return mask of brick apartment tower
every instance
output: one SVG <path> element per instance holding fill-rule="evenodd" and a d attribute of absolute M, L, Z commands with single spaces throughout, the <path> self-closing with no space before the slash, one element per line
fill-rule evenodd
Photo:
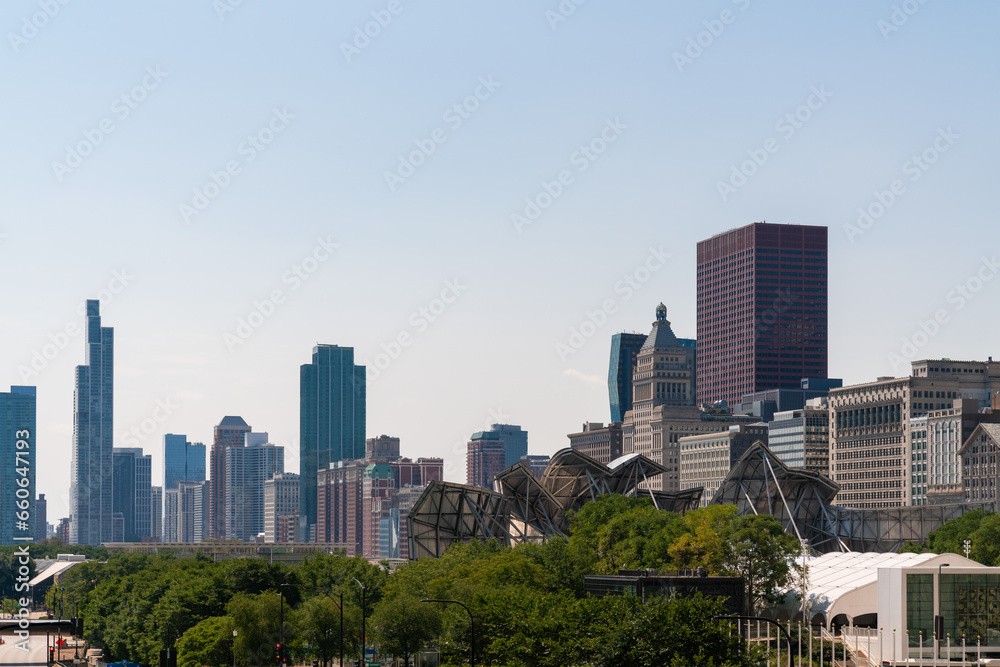
<path fill-rule="evenodd" d="M 225 450 L 231 447 L 244 447 L 247 433 L 251 432 L 251 427 L 239 416 L 226 416 L 214 429 L 214 439 L 211 452 L 209 492 L 209 523 L 207 537 L 220 540 L 225 539 L 225 473 L 226 463 Z"/>
<path fill-rule="evenodd" d="M 800 388 L 802 378 L 826 378 L 828 371 L 828 249 L 827 227 L 754 223 L 699 242 L 697 248 L 697 396 L 699 404 L 725 400 L 732 406 L 745 394 L 771 388 Z"/>

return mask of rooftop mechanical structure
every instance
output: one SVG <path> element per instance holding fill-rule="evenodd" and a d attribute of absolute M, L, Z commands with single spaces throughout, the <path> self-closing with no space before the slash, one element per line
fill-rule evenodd
<path fill-rule="evenodd" d="M 701 496 L 701 488 L 675 493 L 657 492 L 642 488 L 641 484 L 666 471 L 662 466 L 639 454 L 625 455 L 607 465 L 568 447 L 553 455 L 540 480 L 522 461 L 496 474 L 493 491 L 449 482 L 431 482 L 409 512 L 408 522 L 411 558 L 438 557 L 453 543 L 493 539 L 510 546 L 526 542 L 538 542 L 552 536 L 567 534 L 569 526 L 567 513 L 604 494 L 645 495 L 660 509 L 682 513 L 698 506 Z"/>

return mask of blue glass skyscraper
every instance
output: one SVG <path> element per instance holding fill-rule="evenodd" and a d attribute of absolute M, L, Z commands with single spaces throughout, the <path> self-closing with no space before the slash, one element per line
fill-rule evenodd
<path fill-rule="evenodd" d="M 112 466 L 114 345 L 113 340 L 113 328 L 101 326 L 100 305 L 99 300 L 87 300 L 86 305 L 86 365 L 76 367 L 74 402 L 73 444 L 71 461 L 70 516 L 70 543 L 96 545 L 113 540 L 113 471 Z"/>
<path fill-rule="evenodd" d="M 300 539 L 306 541 L 317 522 L 317 486 L 318 470 L 342 460 L 362 459 L 365 455 L 366 403 L 366 368 L 354 364 L 354 348 L 320 344 L 313 348 L 312 363 L 300 367 Z"/>
<path fill-rule="evenodd" d="M 611 422 L 622 422 L 625 414 L 632 406 L 632 376 L 638 354 L 646 339 L 646 334 L 619 333 L 613 336 L 611 350 L 608 381 L 611 418 Z"/>
<path fill-rule="evenodd" d="M 35 479 L 38 462 L 36 444 L 36 388 L 28 386 L 12 386 L 10 393 L 0 393 L 0 456 L 4 462 L 0 475 L 0 545 L 24 544 L 34 539 L 36 526 L 35 505 Z M 28 480 L 27 486 L 22 486 L 21 478 Z"/>
<path fill-rule="evenodd" d="M 206 446 L 201 443 L 188 443 L 186 435 L 172 434 L 164 434 L 164 490 L 176 489 L 180 482 L 204 482 L 206 478 Z"/>

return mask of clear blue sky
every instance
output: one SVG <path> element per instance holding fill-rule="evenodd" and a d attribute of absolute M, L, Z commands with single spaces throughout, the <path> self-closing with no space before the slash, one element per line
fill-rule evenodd
<path fill-rule="evenodd" d="M 621 330 L 649 330 L 657 303 L 664 301 L 678 336 L 695 335 L 695 245 L 699 239 L 755 221 L 825 225 L 830 227 L 830 372 L 852 383 L 901 372 L 890 359 L 940 309 L 945 320 L 911 357 L 983 359 L 992 354 L 1000 280 L 985 281 L 969 299 L 951 291 L 979 273 L 993 278 L 996 229 L 999 5 L 988 2 L 675 2 L 587 0 L 562 22 L 557 0 L 493 2 L 386 0 L 363 2 L 104 2 L 10 1 L 0 4 L 0 165 L 3 383 L 38 385 L 39 490 L 50 495 L 50 522 L 67 514 L 74 366 L 83 362 L 83 337 L 71 337 L 37 375 L 23 380 L 18 369 L 69 325 L 83 326 L 78 304 L 112 285 L 102 313 L 116 332 L 116 446 L 139 445 L 154 456 L 154 480 L 162 480 L 162 433 L 183 433 L 207 443 L 222 416 L 238 415 L 286 446 L 286 468 L 298 470 L 298 369 L 317 342 L 351 346 L 368 362 L 400 335 L 408 343 L 368 387 L 368 435 L 398 435 L 405 455 L 445 456 L 448 479 L 464 481 L 464 439 L 493 420 L 522 424 L 533 453 L 553 453 L 585 420 L 608 421 L 606 381 L 610 335 Z M 561 356 L 556 347 L 609 299 L 614 310 L 577 351 Z M 281 300 L 239 345 L 225 338 L 277 289 Z M 877 190 L 890 205 L 859 234 L 848 234 L 861 206 L 879 213 Z M 637 291 L 620 285 L 652 256 L 660 258 Z M 531 213 L 527 198 L 548 206 L 529 224 L 515 225 L 511 215 Z M 412 174 L 399 162 L 423 145 Z M 926 151 L 933 164 L 910 162 Z M 338 245 L 330 255 L 316 239 Z"/>

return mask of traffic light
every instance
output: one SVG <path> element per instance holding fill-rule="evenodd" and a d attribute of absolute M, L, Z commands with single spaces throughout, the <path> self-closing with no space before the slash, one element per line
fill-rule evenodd
<path fill-rule="evenodd" d="M 55 660 L 55 648 L 50 646 L 49 648 L 48 655 L 48 663 L 46 664 L 50 665 L 54 664 Z"/>
<path fill-rule="evenodd" d="M 283 655 L 283 649 L 282 644 L 278 643 L 276 646 L 276 654 L 278 665 L 284 664 Z"/>

